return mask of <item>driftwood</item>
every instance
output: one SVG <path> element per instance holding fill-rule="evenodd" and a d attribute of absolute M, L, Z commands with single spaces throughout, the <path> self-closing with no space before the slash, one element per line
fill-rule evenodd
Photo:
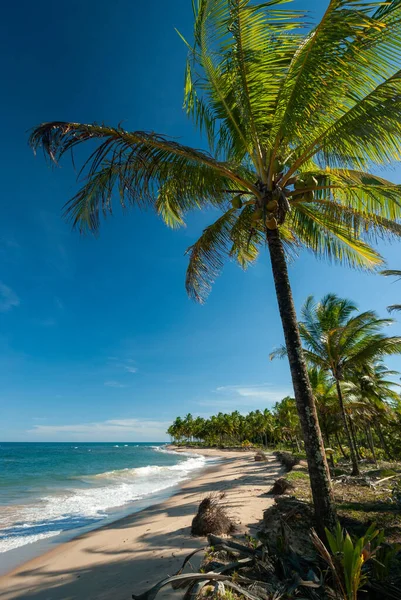
<path fill-rule="evenodd" d="M 211 546 L 226 550 L 230 552 L 236 552 L 242 554 L 246 556 L 256 556 L 262 554 L 261 548 L 252 549 L 252 548 L 236 542 L 232 540 L 219 537 L 211 533 L 208 537 L 208 541 Z"/>
<path fill-rule="evenodd" d="M 197 549 L 192 552 L 188 555 L 186 556 L 179 571 L 174 574 L 176 575 L 180 575 L 182 572 L 185 566 L 194 555 L 198 553 L 206 550 L 206 547 L 202 547 L 202 548 Z"/>
<path fill-rule="evenodd" d="M 138 595 L 133 594 L 132 596 L 133 600 L 154 600 L 161 589 L 167 585 L 171 585 L 176 582 L 183 582 L 185 581 L 189 583 L 199 581 L 227 581 L 232 576 L 227 575 L 210 572 L 211 573 L 196 573 L 184 574 L 168 577 L 159 582 L 147 591 Z"/>
<path fill-rule="evenodd" d="M 375 487 L 386 481 L 394 478 L 399 476 L 399 474 L 395 474 L 384 478 L 380 480 L 373 483 L 372 485 Z"/>

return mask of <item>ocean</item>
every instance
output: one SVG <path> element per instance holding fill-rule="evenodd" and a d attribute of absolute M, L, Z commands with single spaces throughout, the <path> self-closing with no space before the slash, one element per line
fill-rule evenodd
<path fill-rule="evenodd" d="M 141 508 L 141 502 L 147 499 L 149 505 L 157 493 L 172 487 L 193 475 L 205 465 L 205 458 L 199 455 L 177 453 L 167 450 L 163 444 L 135 443 L 0 443 L 0 554 L 49 538 L 53 538 L 72 531 L 79 533 L 84 528 L 92 528 Z"/>

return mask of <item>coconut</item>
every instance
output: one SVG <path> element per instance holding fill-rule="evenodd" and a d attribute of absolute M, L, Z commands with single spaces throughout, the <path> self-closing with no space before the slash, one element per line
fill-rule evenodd
<path fill-rule="evenodd" d="M 270 230 L 274 230 L 277 229 L 277 221 L 274 215 L 270 214 L 266 219 L 265 223 L 267 228 Z"/>
<path fill-rule="evenodd" d="M 295 191 L 296 190 L 300 190 L 305 188 L 306 187 L 305 182 L 301 179 L 297 179 L 294 184 Z"/>
<path fill-rule="evenodd" d="M 252 215 L 252 219 L 253 221 L 257 221 L 263 218 L 263 213 L 262 209 L 258 208 L 256 209 L 255 209 Z"/>
<path fill-rule="evenodd" d="M 303 200 L 307 202 L 312 202 L 314 198 L 314 194 L 313 191 L 306 191 L 303 196 Z"/>
<path fill-rule="evenodd" d="M 231 200 L 232 207 L 235 209 L 240 209 L 242 206 L 242 200 L 240 195 L 236 196 Z"/>
<path fill-rule="evenodd" d="M 277 158 L 275 158 L 273 162 L 273 172 L 276 173 L 280 173 L 283 171 L 284 167 L 283 163 Z"/>
<path fill-rule="evenodd" d="M 278 204 L 277 200 L 270 200 L 266 205 L 267 210 L 271 212 L 277 210 L 278 206 Z"/>
<path fill-rule="evenodd" d="M 314 176 L 310 175 L 309 175 L 306 180 L 307 187 L 315 187 L 318 185 L 318 181 Z"/>

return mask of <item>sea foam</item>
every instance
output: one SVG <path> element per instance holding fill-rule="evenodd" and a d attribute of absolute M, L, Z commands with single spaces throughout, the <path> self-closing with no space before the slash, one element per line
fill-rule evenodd
<path fill-rule="evenodd" d="M 98 474 L 80 477 L 80 487 L 64 489 L 48 495 L 44 495 L 32 504 L 27 505 L 9 506 L 6 514 L 0 517 L 0 553 L 8 551 L 58 534 L 65 531 L 95 524 L 110 516 L 110 512 L 173 486 L 188 478 L 193 472 L 202 468 L 205 463 L 205 458 L 199 455 L 188 453 L 179 453 L 180 457 L 185 456 L 185 460 L 170 466 L 151 465 L 142 467 L 121 469 Z M 161 447 L 153 447 L 156 451 L 179 454 Z"/>

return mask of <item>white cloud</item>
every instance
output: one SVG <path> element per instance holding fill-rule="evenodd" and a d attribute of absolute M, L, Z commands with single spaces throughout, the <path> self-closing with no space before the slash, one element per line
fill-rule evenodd
<path fill-rule="evenodd" d="M 114 356 L 109 356 L 108 359 L 111 363 L 112 361 L 113 366 L 117 368 L 122 369 L 129 373 L 134 374 L 138 372 L 138 368 L 135 366 L 135 362 L 133 359 L 127 358 L 125 359 Z"/>
<path fill-rule="evenodd" d="M 19 298 L 13 290 L 2 282 L 0 282 L 0 312 L 6 312 L 15 306 L 19 306 L 20 302 Z"/>
<path fill-rule="evenodd" d="M 135 441 L 163 441 L 167 439 L 166 431 L 172 421 L 160 421 L 148 419 L 113 419 L 104 421 L 74 424 L 54 425 L 36 425 L 26 433 L 31 434 L 36 438 L 47 439 L 54 438 L 59 440 L 64 439 L 68 441 L 126 441 L 132 439 Z"/>
<path fill-rule="evenodd" d="M 106 387 L 119 388 L 126 388 L 127 386 L 117 381 L 108 381 L 104 382 L 104 384 Z"/>

